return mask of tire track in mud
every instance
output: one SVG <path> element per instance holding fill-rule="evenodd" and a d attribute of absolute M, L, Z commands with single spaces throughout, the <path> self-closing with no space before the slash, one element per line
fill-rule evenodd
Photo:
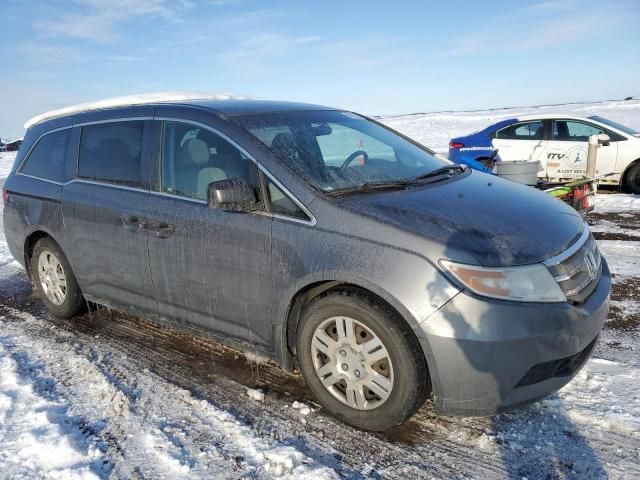
<path fill-rule="evenodd" d="M 396 444 L 388 440 L 384 436 L 356 431 L 320 413 L 304 418 L 289 406 L 292 400 L 301 398 L 294 393 L 300 388 L 294 384 L 293 395 L 287 391 L 282 378 L 290 376 L 271 366 L 261 366 L 260 376 L 251 386 L 268 386 L 270 382 L 276 382 L 276 388 L 271 390 L 264 404 L 255 403 L 245 396 L 245 386 L 227 377 L 205 373 L 206 367 L 195 372 L 183 364 L 184 358 L 191 364 L 194 360 L 182 352 L 183 359 L 173 350 L 162 348 L 155 349 L 162 341 L 151 342 L 152 347 L 132 343 L 131 339 L 139 338 L 147 341 L 156 336 L 151 333 L 163 327 L 154 327 L 140 331 L 119 314 L 109 314 L 112 330 L 119 330 L 117 334 L 106 332 L 95 318 L 102 313 L 91 312 L 94 319 L 86 322 L 88 315 L 69 321 L 49 318 L 36 308 L 35 319 L 53 323 L 51 329 L 43 326 L 28 328 L 27 335 L 58 343 L 71 343 L 74 354 L 84 357 L 94 365 L 127 402 L 131 414 L 148 409 L 142 406 L 139 400 L 131 402 L 137 391 L 153 391 L 153 381 L 143 386 L 135 372 L 148 370 L 150 375 L 158 375 L 157 381 L 166 381 L 177 388 L 189 390 L 195 398 L 206 400 L 219 409 L 230 412 L 250 426 L 258 435 L 290 445 L 322 464 L 335 468 L 345 477 L 359 478 L 365 470 L 369 476 L 384 478 L 397 478 L 400 466 L 404 471 L 412 464 L 427 476 L 453 477 L 482 473 L 489 478 L 505 475 L 501 462 L 478 458 L 479 464 L 470 465 L 468 452 L 462 451 L 460 445 L 448 441 L 437 432 L 427 432 L 426 437 L 432 439 L 432 446 L 427 453 L 408 447 L 407 440 L 418 444 L 424 436 L 422 426 L 414 428 L 414 440 L 403 438 L 405 432 L 397 435 Z M 115 451 L 127 453 L 131 443 L 125 440 L 127 433 L 117 424 L 109 427 L 110 441 L 115 444 Z M 199 430 L 192 424 L 187 427 L 191 437 L 196 433 L 199 439 L 193 448 L 213 443 L 210 434 Z M 8 311 L 0 307 L 3 315 L 18 316 L 15 311 Z M 66 383 L 69 376 L 61 374 L 60 382 Z M 116 459 L 113 470 L 117 470 L 122 461 Z M 224 456 L 227 460 L 235 458 L 233 452 Z M 437 461 L 444 458 L 451 460 L 448 464 Z M 124 325 L 121 331 L 113 325 Z M 134 473 L 123 468 L 123 474 Z"/>
<path fill-rule="evenodd" d="M 53 384 L 59 386 L 57 394 L 65 397 L 75 411 L 80 413 L 87 430 L 110 461 L 114 477 L 123 478 L 147 478 L 193 476 L 202 478 L 212 476 L 231 478 L 249 475 L 256 478 L 269 478 L 279 472 L 306 475 L 313 474 L 302 455 L 285 446 L 273 445 L 270 439 L 256 440 L 249 429 L 241 425 L 228 413 L 214 409 L 208 404 L 192 397 L 191 393 L 175 385 L 167 385 L 166 381 L 139 365 L 126 362 L 127 357 L 112 349 L 105 353 L 103 348 L 91 344 L 93 337 L 86 338 L 56 324 L 47 326 L 35 316 L 0 306 L 0 312 L 4 317 L 4 331 L 12 334 L 19 344 L 27 345 L 42 353 L 33 355 L 44 367 Z"/>
<path fill-rule="evenodd" d="M 382 478 L 398 478 L 410 475 L 418 478 L 479 476 L 497 478 L 509 475 L 500 456 L 511 457 L 514 465 L 531 464 L 518 470 L 533 479 L 549 475 L 535 475 L 536 470 L 550 473 L 550 467 L 516 450 L 476 448 L 478 439 L 489 436 L 498 440 L 489 419 L 457 419 L 436 416 L 428 404 L 399 431 L 382 434 L 371 434 L 356 431 L 320 413 L 307 417 L 307 425 L 302 423 L 302 418 L 288 406 L 293 396 L 286 394 L 286 384 L 272 391 L 264 404 L 258 404 L 246 398 L 244 386 L 228 376 L 206 373 L 207 367 L 193 369 L 189 366 L 202 361 L 202 353 L 194 347 L 187 353 L 178 348 L 166 349 L 162 338 L 172 335 L 156 325 L 144 329 L 145 321 L 130 319 L 125 316 L 92 312 L 92 320 L 86 315 L 69 321 L 41 318 L 42 322 L 51 322 L 54 327 L 45 330 L 45 337 L 56 342 L 74 342 L 75 353 L 91 360 L 122 393 L 123 398 L 135 397 L 138 390 L 146 391 L 149 396 L 162 381 L 190 391 L 194 398 L 206 400 L 218 408 L 232 413 L 246 423 L 260 436 L 289 444 L 320 463 L 335 468 L 344 476 L 355 479 L 363 475 Z M 193 451 L 207 444 L 214 444 L 224 461 L 235 460 L 234 453 L 225 453 L 207 431 L 199 431 L 192 423 L 185 426 L 174 422 L 170 427 L 185 431 L 195 439 L 187 445 L 170 430 L 167 435 L 175 447 Z M 260 386 L 266 377 L 282 382 L 283 373 L 271 373 L 268 364 L 260 369 L 262 377 L 254 380 L 252 386 Z M 619 446 L 632 447 L 631 443 L 615 437 L 612 442 Z M 148 407 L 139 402 L 130 406 L 131 410 L 147 411 Z M 149 370 L 150 381 L 143 382 L 135 375 Z M 499 428 L 509 431 L 508 421 Z M 125 432 L 115 432 L 115 438 L 121 438 Z M 215 351 L 217 345 L 208 345 L 210 351 Z M 127 443 L 118 447 L 127 451 Z M 198 338 L 194 345 L 204 342 Z"/>
<path fill-rule="evenodd" d="M 525 421 L 499 420 L 495 426 L 486 418 L 437 417 L 428 404 L 409 422 L 399 429 L 383 434 L 360 433 L 319 412 L 304 419 L 289 407 L 291 399 L 299 399 L 300 380 L 268 365 L 262 365 L 257 374 L 238 352 L 204 340 L 170 330 L 147 321 L 102 309 L 68 320 L 52 319 L 33 298 L 25 296 L 18 308 L 32 312 L 37 325 L 25 333 L 43 340 L 72 345 L 74 354 L 86 357 L 126 399 L 136 398 L 141 388 L 151 397 L 156 383 L 168 382 L 170 386 L 190 391 L 194 398 L 205 400 L 221 410 L 229 412 L 250 426 L 257 435 L 291 445 L 319 463 L 334 468 L 345 477 L 412 478 L 481 476 L 485 478 L 501 478 L 509 475 L 502 457 L 510 459 L 527 478 L 553 477 L 558 467 L 539 461 L 536 452 L 527 453 L 508 447 L 508 437 L 519 424 L 526 425 Z M 208 431 L 199 431 L 191 422 L 186 425 L 174 424 L 170 427 L 182 429 L 198 439 L 187 446 L 176 444 L 174 430 L 169 430 L 166 435 L 176 448 L 184 448 L 192 452 L 206 445 L 215 444 L 223 464 L 230 460 L 242 463 L 233 453 L 225 453 L 221 447 L 225 442 L 212 439 Z M 119 425 L 114 425 L 107 439 L 116 445 L 117 453 L 114 471 L 127 475 L 150 476 L 144 469 L 132 470 L 128 467 L 136 457 Z M 245 396 L 245 386 L 267 386 L 269 393 L 264 404 L 254 403 Z M 149 410 L 139 399 L 128 407 L 133 411 Z M 492 438 L 491 444 L 478 448 L 478 440 Z M 142 387 L 138 374 L 153 378 Z M 624 439 L 616 438 L 611 443 L 631 447 Z M 495 447 L 501 435 L 507 438 L 504 447 Z M 537 422 L 534 414 L 520 414 L 517 419 L 528 417 Z M 185 404 L 185 410 L 191 414 L 191 408 Z M 219 365 L 225 361 L 235 366 Z"/>

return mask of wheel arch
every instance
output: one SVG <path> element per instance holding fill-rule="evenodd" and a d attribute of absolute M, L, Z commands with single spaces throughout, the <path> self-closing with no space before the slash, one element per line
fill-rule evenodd
<path fill-rule="evenodd" d="M 404 321 L 413 334 L 415 340 L 420 347 L 430 380 L 429 358 L 431 358 L 431 353 L 428 346 L 415 334 L 415 330 L 419 327 L 419 323 L 407 309 L 394 297 L 384 290 L 361 282 L 357 282 L 331 279 L 324 279 L 311 282 L 298 289 L 293 295 L 288 303 L 285 316 L 277 336 L 280 342 L 279 362 L 286 370 L 291 370 L 295 367 L 296 357 L 296 335 L 303 308 L 317 297 L 329 291 L 356 291 L 362 294 L 382 303 L 397 314 L 400 321 Z"/>
<path fill-rule="evenodd" d="M 628 183 L 628 176 L 632 168 L 633 168 L 637 165 L 640 164 L 640 158 L 637 158 L 629 163 L 626 167 L 622 174 L 620 178 L 620 183 L 621 187 L 627 187 Z"/>
<path fill-rule="evenodd" d="M 41 228 L 37 228 L 32 231 L 26 235 L 23 246 L 25 269 L 30 279 L 32 280 L 31 275 L 31 260 L 33 252 L 35 246 L 39 240 L 45 237 L 50 237 L 61 249 L 60 244 L 52 234 L 48 230 Z"/>

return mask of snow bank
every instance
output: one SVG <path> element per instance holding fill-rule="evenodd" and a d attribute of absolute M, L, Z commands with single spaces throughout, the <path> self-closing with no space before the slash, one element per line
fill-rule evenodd
<path fill-rule="evenodd" d="M 83 344 L 75 334 L 50 327 L 49 320 L 6 307 L 8 317 L 0 318 L 0 439 L 4 439 L 0 451 L 0 472 L 11 477 L 20 476 L 19 466 L 31 459 L 30 470 L 25 471 L 24 478 L 54 477 L 58 471 L 65 478 L 83 478 L 103 464 L 107 474 L 117 477 L 176 478 L 230 478 L 240 473 L 250 478 L 331 479 L 338 477 L 332 469 L 319 464 L 291 445 L 260 436 L 231 413 L 215 406 L 146 369 L 142 370 L 97 344 Z M 236 465 L 229 458 L 240 459 Z M 42 329 L 49 330 L 43 335 L 38 332 Z M 35 390 L 48 400 L 40 399 Z"/>
<path fill-rule="evenodd" d="M 640 130 L 640 99 L 635 99 L 627 101 L 609 101 L 586 103 L 492 109 L 473 111 L 440 112 L 380 117 L 380 121 L 423 144 L 439 152 L 448 152 L 448 143 L 451 138 L 466 135 L 484 128 L 501 120 L 520 117 L 527 115 L 537 115 L 557 113 L 585 116 L 599 115 Z"/>
<path fill-rule="evenodd" d="M 640 371 L 637 366 L 629 365 L 597 358 L 593 358 L 581 372 L 565 387 L 560 391 L 559 395 L 563 400 L 565 408 L 569 407 L 569 417 L 576 422 L 584 426 L 592 425 L 601 427 L 606 431 L 624 432 L 636 435 L 640 430 Z M 552 398 L 546 403 L 554 403 Z"/>
<path fill-rule="evenodd" d="M 0 152 L 0 185 L 7 176 L 10 172 L 14 162 L 17 152 Z"/>
<path fill-rule="evenodd" d="M 96 479 L 103 476 L 101 454 L 88 440 L 88 436 L 82 430 L 82 425 L 76 423 L 73 418 L 66 415 L 67 406 L 58 400 L 45 398 L 38 394 L 35 386 L 25 381 L 19 373 L 19 369 L 29 368 L 23 364 L 20 368 L 0 342 L 0 437 L 2 444 L 0 451 L 0 470 L 3 478 L 41 478 Z"/>
<path fill-rule="evenodd" d="M 627 276 L 640 277 L 640 241 L 606 240 L 598 240 L 598 246 L 600 250 L 605 257 L 612 273 L 618 276 Z"/>
<path fill-rule="evenodd" d="M 635 212 L 640 213 L 640 196 L 631 194 L 603 194 L 595 196 L 595 207 L 594 211 L 597 213 L 608 213 L 631 212 Z"/>
<path fill-rule="evenodd" d="M 2 225 L 3 204 L 0 200 L 0 267 L 1 267 L 11 264 L 19 265 L 14 260 L 9 251 L 6 243 L 6 239 Z M 3 184 L 11 169 L 17 153 L 15 152 L 0 152 L 0 186 Z"/>
<path fill-rule="evenodd" d="M 150 103 L 189 101 L 190 100 L 215 100 L 248 99 L 253 97 L 235 95 L 230 93 L 211 93 L 196 91 L 175 91 L 171 92 L 159 92 L 107 98 L 99 101 L 85 103 L 74 105 L 43 113 L 30 119 L 23 125 L 26 130 L 33 125 L 44 120 L 58 116 L 92 110 L 96 110 L 114 107 Z"/>

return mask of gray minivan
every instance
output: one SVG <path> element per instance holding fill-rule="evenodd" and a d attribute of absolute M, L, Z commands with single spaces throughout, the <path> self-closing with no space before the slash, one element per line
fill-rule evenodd
<path fill-rule="evenodd" d="M 373 120 L 351 112 L 313 105 L 259 100 L 191 100 L 79 109 L 42 118 L 29 128 L 3 192 L 5 233 L 12 255 L 25 266 L 41 298 L 52 314 L 68 318 L 80 311 L 86 300 L 143 316 L 270 357 L 287 370 L 299 367 L 312 391 L 327 410 L 345 422 L 364 429 L 381 430 L 404 422 L 431 396 L 438 413 L 482 416 L 536 401 L 563 387 L 589 359 L 607 314 L 611 281 L 608 267 L 582 217 L 561 202 L 530 188 L 457 165 Z"/>

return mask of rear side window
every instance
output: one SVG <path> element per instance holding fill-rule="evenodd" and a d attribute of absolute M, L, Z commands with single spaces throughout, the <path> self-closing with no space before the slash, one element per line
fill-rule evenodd
<path fill-rule="evenodd" d="M 113 122 L 86 126 L 82 128 L 78 166 L 78 176 L 82 178 L 137 187 L 142 185 L 141 164 L 144 121 L 127 121 L 125 122 Z"/>
<path fill-rule="evenodd" d="M 233 179 L 241 179 L 250 184 L 255 190 L 259 192 L 258 171 L 256 165 L 237 148 L 225 139 L 209 130 L 192 124 L 180 122 L 165 122 L 162 152 L 162 191 L 180 196 L 206 201 L 209 184 L 218 181 Z"/>
<path fill-rule="evenodd" d="M 496 138 L 501 139 L 528 140 L 539 140 L 543 139 L 543 121 L 531 121 L 533 122 L 519 123 L 503 128 L 496 133 Z"/>
<path fill-rule="evenodd" d="M 68 150 L 71 129 L 66 129 L 47 134 L 42 137 L 37 143 L 27 158 L 25 163 L 20 171 L 22 173 L 49 180 L 60 182 L 64 182 L 70 179 L 67 173 L 66 161 Z"/>

